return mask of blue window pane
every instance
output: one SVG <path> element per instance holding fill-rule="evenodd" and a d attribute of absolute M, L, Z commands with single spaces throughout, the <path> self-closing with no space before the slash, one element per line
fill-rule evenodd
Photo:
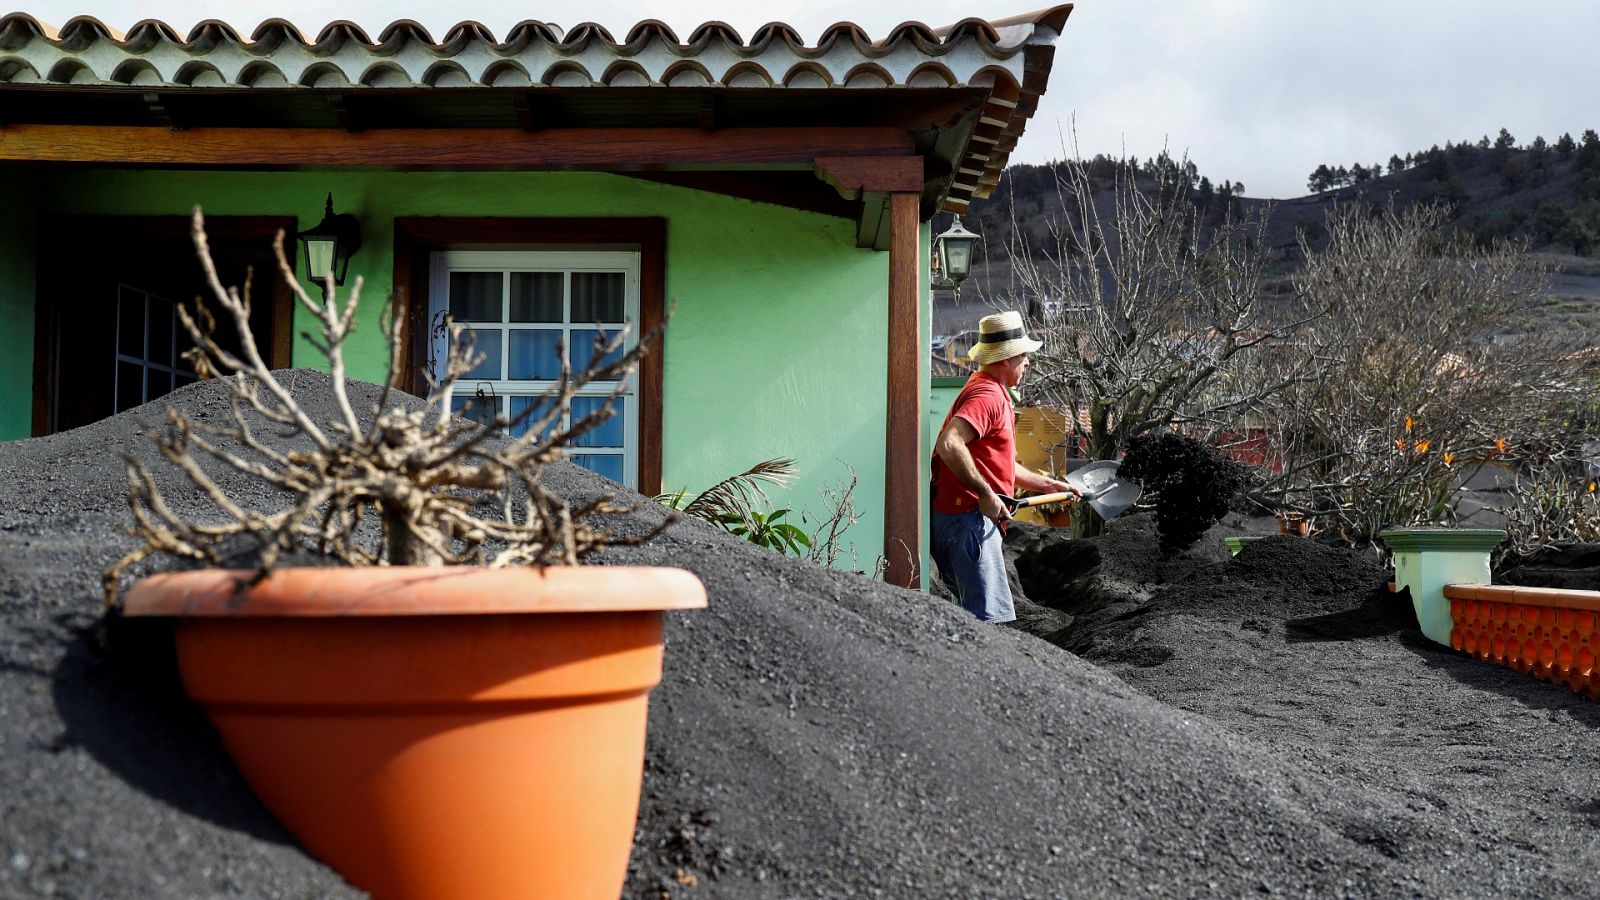
<path fill-rule="evenodd" d="M 511 331 L 509 379 L 522 379 L 546 380 L 559 378 L 561 369 L 560 350 L 561 331 L 552 329 L 517 329 Z"/>
<path fill-rule="evenodd" d="M 582 447 L 611 447 L 620 448 L 624 445 L 626 398 L 617 398 L 611 417 L 584 434 L 574 438 L 571 445 Z M 605 397 L 574 397 L 571 404 L 571 417 L 574 427 L 587 416 L 604 408 L 609 398 Z"/>
<path fill-rule="evenodd" d="M 623 483 L 623 457 L 619 455 L 580 454 L 571 456 L 572 461 L 615 482 Z"/>
<path fill-rule="evenodd" d="M 480 392 L 464 396 L 456 396 L 452 398 L 451 410 L 453 414 L 486 425 L 491 424 L 496 414 L 500 411 L 502 398 Z"/>
<path fill-rule="evenodd" d="M 563 277 L 561 272 L 512 272 L 510 283 L 510 322 L 561 322 L 563 318 Z"/>
<path fill-rule="evenodd" d="M 572 305 L 571 321 L 576 324 L 622 323 L 624 314 L 625 276 L 620 272 L 573 272 L 571 277 Z"/>
<path fill-rule="evenodd" d="M 540 396 L 512 396 L 508 398 L 509 409 L 508 414 L 511 419 L 510 434 L 515 437 L 521 437 L 529 431 L 530 427 L 539 421 L 551 404 L 550 399 Z M 562 421 L 557 417 L 544 428 L 546 432 L 560 427 Z"/>
<path fill-rule="evenodd" d="M 621 447 L 624 418 L 627 414 L 627 397 L 617 397 L 611 417 L 596 426 L 592 430 L 573 439 L 573 447 Z M 573 424 L 581 423 L 585 416 L 604 408 L 609 397 L 573 397 Z"/>
<path fill-rule="evenodd" d="M 503 274 L 498 272 L 458 272 L 449 274 L 449 307 L 451 316 L 458 322 L 502 322 Z"/>
<path fill-rule="evenodd" d="M 467 372 L 464 378 L 468 380 L 501 380 L 502 334 L 499 330 L 490 330 L 468 329 L 462 333 L 472 342 L 471 355 L 475 358 L 481 354 L 482 362 Z"/>
<path fill-rule="evenodd" d="M 574 328 L 571 332 L 571 358 L 574 372 L 584 371 L 595 359 L 595 340 L 598 335 L 607 341 L 615 336 L 615 332 L 606 332 L 593 329 L 584 329 Z M 609 363 L 621 357 L 624 351 L 619 349 L 606 357 L 604 362 Z M 596 380 L 617 380 L 614 377 Z"/>

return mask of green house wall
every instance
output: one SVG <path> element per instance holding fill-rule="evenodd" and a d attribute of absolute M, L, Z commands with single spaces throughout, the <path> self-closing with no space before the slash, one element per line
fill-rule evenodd
<path fill-rule="evenodd" d="M 940 376 L 931 378 L 931 385 L 927 393 L 928 398 L 925 405 L 924 441 L 927 448 L 926 452 L 931 460 L 933 445 L 948 414 L 967 379 L 963 377 Z"/>
<path fill-rule="evenodd" d="M 387 357 L 374 317 L 392 288 L 392 220 L 398 216 L 659 216 L 667 218 L 666 297 L 675 310 L 664 341 L 663 489 L 695 491 L 766 458 L 788 456 L 798 461 L 801 477 L 778 502 L 816 514 L 819 487 L 846 478 L 846 463 L 858 473 L 855 502 L 862 515 L 852 532 L 859 567 L 868 569 L 882 549 L 885 439 L 887 253 L 857 249 L 852 221 L 614 175 L 585 173 L 208 172 L 60 170 L 41 179 L 52 214 L 185 215 L 197 204 L 212 215 L 294 215 L 304 229 L 321 218 L 323 197 L 331 190 L 338 210 L 358 216 L 366 241 L 350 267 L 366 279 L 362 314 L 348 356 L 353 377 L 380 381 Z M 0 375 L 8 386 L 31 384 L 32 310 L 31 241 L 8 236 L 0 245 Z M 25 437 L 30 413 L 10 390 L 0 413 L 0 439 Z M 315 351 L 297 338 L 295 365 L 319 365 Z M 923 280 L 924 329 L 931 325 Z M 13 222 L 13 210 L 0 205 L 0 215 Z M 301 310 L 296 333 L 308 325 Z M 925 360 L 920 384 L 928 385 Z"/>

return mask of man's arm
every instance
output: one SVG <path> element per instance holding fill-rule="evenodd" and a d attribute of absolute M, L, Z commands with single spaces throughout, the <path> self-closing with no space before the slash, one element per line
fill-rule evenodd
<path fill-rule="evenodd" d="M 962 483 L 974 491 L 979 499 L 978 509 L 982 515 L 997 522 L 1008 517 L 1008 512 L 993 488 L 979 472 L 966 445 L 980 436 L 972 424 L 959 416 L 952 416 L 938 437 L 935 447 L 937 454 Z"/>
<path fill-rule="evenodd" d="M 1040 493 L 1070 492 L 1076 495 L 1078 491 L 1066 482 L 1034 472 L 1017 462 L 1014 468 L 1014 481 L 1020 487 Z"/>

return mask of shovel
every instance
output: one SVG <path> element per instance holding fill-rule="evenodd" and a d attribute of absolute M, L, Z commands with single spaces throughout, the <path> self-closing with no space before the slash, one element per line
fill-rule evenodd
<path fill-rule="evenodd" d="M 1089 503 L 1090 507 L 1104 520 L 1112 519 L 1132 507 L 1141 494 L 1141 487 L 1135 482 L 1122 480 L 1117 477 L 1119 461 L 1108 460 L 1089 463 L 1068 474 L 1065 480 L 1080 492 L 1079 498 Z M 1073 500 L 1075 495 L 1067 492 L 1059 492 L 1018 499 L 1002 496 L 1000 498 L 1010 511 L 1049 503 Z"/>

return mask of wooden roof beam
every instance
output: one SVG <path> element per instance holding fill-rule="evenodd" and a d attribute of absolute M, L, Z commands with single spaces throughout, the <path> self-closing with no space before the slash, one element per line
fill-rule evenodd
<path fill-rule="evenodd" d="M 818 157 L 815 161 L 815 175 L 833 188 L 845 199 L 861 201 L 857 224 L 857 246 L 864 248 L 889 249 L 889 217 L 885 214 L 889 196 L 897 194 L 920 194 L 929 176 L 924 159 L 918 155 L 898 156 Z"/>
<path fill-rule="evenodd" d="M 699 128 L 632 128 L 548 129 L 532 133 L 517 129 L 377 129 L 352 133 L 331 129 L 291 128 L 192 128 L 182 132 L 156 127 L 17 124 L 0 131 L 0 161 L 72 162 L 117 165 L 250 166 L 367 165 L 419 169 L 572 169 L 629 171 L 657 168 L 758 169 L 814 168 L 818 159 L 892 157 L 899 159 L 883 170 L 893 190 L 906 190 L 910 159 L 916 161 L 917 190 L 921 188 L 921 165 L 911 133 L 900 126 L 725 128 L 710 133 Z M 853 163 L 840 170 L 847 181 L 860 175 L 866 163 Z"/>
<path fill-rule="evenodd" d="M 815 170 L 818 177 L 836 189 L 845 199 L 857 199 L 865 192 L 920 192 L 924 183 L 924 164 L 921 156 L 909 153 L 901 156 L 819 156 L 815 158 Z"/>

